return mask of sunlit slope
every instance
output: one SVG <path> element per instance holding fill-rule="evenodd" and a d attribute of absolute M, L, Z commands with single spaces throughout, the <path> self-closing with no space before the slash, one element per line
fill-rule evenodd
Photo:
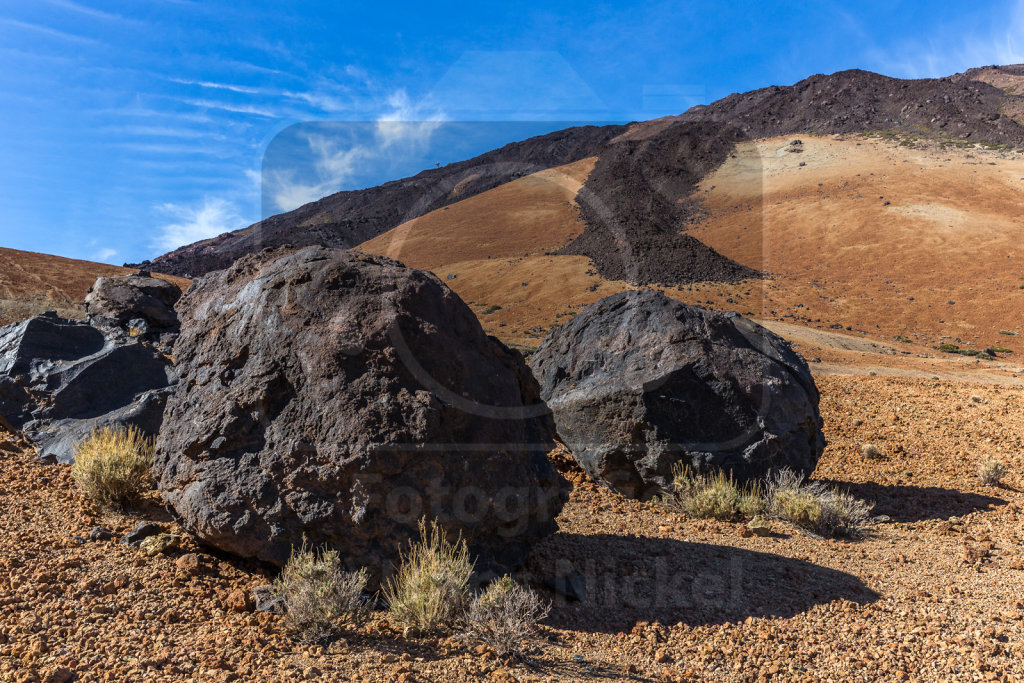
<path fill-rule="evenodd" d="M 54 310 L 66 317 L 80 318 L 84 315 L 83 302 L 88 290 L 98 277 L 129 274 L 137 271 L 112 265 L 4 248 L 0 248 L 0 325 L 25 319 L 47 310 Z M 188 286 L 189 281 L 180 277 L 159 276 L 183 288 Z"/>

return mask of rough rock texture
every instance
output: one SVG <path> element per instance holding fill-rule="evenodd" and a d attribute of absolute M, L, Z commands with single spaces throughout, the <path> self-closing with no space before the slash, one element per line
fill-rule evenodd
<path fill-rule="evenodd" d="M 681 461 L 701 469 L 726 468 L 741 480 L 760 478 L 772 469 L 786 467 L 805 473 L 812 472 L 825 445 L 818 408 L 819 395 L 806 363 L 781 338 L 743 317 L 682 304 L 652 290 L 626 291 L 598 301 L 545 339 L 531 360 L 531 367 L 541 386 L 541 395 L 553 411 L 557 433 L 590 477 L 630 496 L 647 497 L 669 483 L 673 464 Z"/>
<path fill-rule="evenodd" d="M 92 325 L 103 328 L 131 330 L 131 334 L 155 339 L 166 335 L 165 341 L 170 341 L 178 330 L 178 316 L 173 307 L 181 295 L 180 289 L 170 282 L 152 277 L 144 270 L 135 275 L 98 278 L 85 297 L 86 312 Z"/>
<path fill-rule="evenodd" d="M 681 230 L 704 214 L 699 201 L 692 197 L 701 179 L 722 164 L 742 137 L 737 130 L 718 124 L 677 122 L 655 135 L 640 140 L 624 139 L 612 145 L 600 156 L 594 169 L 576 198 L 586 230 L 557 253 L 587 256 L 603 277 L 635 284 L 713 282 L 729 282 L 762 277 L 760 273 L 723 256 Z"/>
<path fill-rule="evenodd" d="M 137 426 L 147 434 L 156 435 L 169 389 L 175 378 L 170 362 L 151 347 L 121 334 L 106 333 L 82 322 L 63 319 L 49 312 L 26 321 L 0 328 L 0 417 L 12 428 L 21 430 L 38 449 L 40 457 L 66 463 L 73 462 L 73 447 L 93 429 L 113 424 Z"/>
<path fill-rule="evenodd" d="M 554 518 L 564 503 L 567 486 L 546 458 L 554 427 L 521 356 L 485 334 L 470 309 L 432 274 L 409 269 L 392 259 L 312 246 L 298 251 L 279 250 L 252 255 L 197 282 L 181 301 L 182 331 L 174 349 L 181 381 L 169 403 L 154 457 L 157 485 L 185 527 L 204 542 L 239 555 L 281 564 L 302 540 L 339 549 L 352 566 L 366 566 L 376 578 L 388 571 L 403 544 L 414 535 L 420 515 L 436 517 L 451 531 L 463 533 L 482 568 L 501 571 L 519 563 L 531 543 L 555 530 Z"/>

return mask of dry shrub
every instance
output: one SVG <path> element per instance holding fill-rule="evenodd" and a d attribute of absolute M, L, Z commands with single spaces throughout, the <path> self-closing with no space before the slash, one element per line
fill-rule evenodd
<path fill-rule="evenodd" d="M 693 471 L 689 466 L 678 466 L 674 471 L 672 499 L 677 506 L 688 515 L 695 518 L 711 518 L 727 521 L 739 518 L 751 519 L 764 511 L 764 501 L 761 490 L 760 484 L 756 482 L 742 486 L 736 483 L 731 474 L 720 470 L 710 474 Z"/>
<path fill-rule="evenodd" d="M 428 632 L 441 627 L 454 625 L 465 611 L 469 598 L 469 581 L 474 569 L 474 563 L 470 560 L 467 545 L 461 537 L 454 543 L 448 541 L 442 528 L 434 521 L 421 520 L 419 526 L 420 539 L 401 558 L 398 570 L 383 586 L 383 594 L 395 619 L 419 632 Z"/>
<path fill-rule="evenodd" d="M 75 448 L 71 476 L 80 488 L 91 498 L 102 505 L 120 507 L 137 502 L 145 491 L 152 487 L 151 472 L 154 441 L 146 436 L 136 427 L 109 426 L 95 430 Z"/>
<path fill-rule="evenodd" d="M 988 458 L 980 462 L 978 468 L 978 476 L 982 483 L 989 486 L 999 486 L 1006 474 L 1006 466 L 1000 461 Z"/>
<path fill-rule="evenodd" d="M 521 657 L 526 653 L 528 646 L 538 629 L 538 622 L 546 617 L 550 610 L 550 605 L 541 600 L 535 592 L 513 581 L 511 577 L 505 576 L 494 581 L 472 601 L 465 616 L 466 637 L 485 644 L 500 657 Z"/>
<path fill-rule="evenodd" d="M 285 624 L 296 640 L 307 643 L 317 643 L 327 641 L 339 635 L 346 626 L 358 627 L 364 622 L 370 607 L 362 596 L 367 583 L 367 571 L 349 572 L 344 570 L 339 553 L 333 550 L 314 551 L 304 544 L 300 549 L 294 550 L 274 585 L 275 592 L 283 598 L 286 607 Z"/>
<path fill-rule="evenodd" d="M 857 535 L 870 523 L 872 505 L 829 487 L 820 482 L 805 483 L 803 476 L 787 469 L 777 472 L 769 482 L 767 494 L 768 509 L 771 515 L 819 535 Z"/>
<path fill-rule="evenodd" d="M 867 459 L 874 460 L 882 459 L 882 454 L 879 448 L 872 444 L 863 444 L 860 449 L 861 454 Z"/>

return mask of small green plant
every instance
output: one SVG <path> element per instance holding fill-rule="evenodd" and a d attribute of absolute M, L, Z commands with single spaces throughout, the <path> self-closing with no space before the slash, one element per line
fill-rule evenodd
<path fill-rule="evenodd" d="M 275 581 L 274 590 L 284 600 L 286 608 L 285 625 L 297 641 L 311 644 L 328 641 L 338 636 L 346 626 L 361 626 L 369 612 L 368 602 L 362 597 L 367 583 L 367 571 L 348 572 L 343 569 L 339 552 L 332 550 L 313 550 L 304 543 L 302 547 L 293 551 L 279 578 Z"/>
<path fill-rule="evenodd" d="M 824 536 L 857 535 L 867 526 L 871 518 L 870 513 L 873 506 L 846 493 L 840 492 L 819 482 L 805 482 L 804 477 L 788 469 L 784 469 L 775 473 L 768 486 L 767 495 L 769 512 L 774 517 L 784 520 L 813 533 Z"/>
<path fill-rule="evenodd" d="M 75 461 L 71 469 L 71 476 L 79 487 L 91 498 L 102 505 L 120 507 L 136 503 L 152 484 L 150 475 L 154 445 L 152 439 L 148 438 L 136 427 L 109 426 L 95 430 L 74 449 Z"/>
<path fill-rule="evenodd" d="M 988 486 L 996 486 L 1000 485 L 1006 473 L 1006 467 L 1002 462 L 991 458 L 986 458 L 979 463 L 978 470 L 978 476 L 982 483 Z"/>
<path fill-rule="evenodd" d="M 444 530 L 434 521 L 421 520 L 419 526 L 419 538 L 401 558 L 397 573 L 384 584 L 383 594 L 395 619 L 419 632 L 429 632 L 441 627 L 452 626 L 464 612 L 469 600 L 469 580 L 474 570 L 465 541 L 460 538 L 452 543 L 446 539 Z"/>
<path fill-rule="evenodd" d="M 482 311 L 482 314 L 486 315 L 494 313 L 503 309 L 500 305 L 495 304 L 489 306 Z"/>
<path fill-rule="evenodd" d="M 679 464 L 674 468 L 673 485 L 670 500 L 689 516 L 696 518 L 710 518 L 726 521 L 738 519 L 750 519 L 764 511 L 764 503 L 760 485 L 756 482 L 745 485 L 738 485 L 732 475 L 720 470 L 710 473 L 697 472 L 687 465 Z"/>
<path fill-rule="evenodd" d="M 950 343 L 943 343 L 936 347 L 936 349 L 942 352 L 949 353 L 960 353 L 960 348 L 958 345 Z"/>
<path fill-rule="evenodd" d="M 1008 330 L 1000 330 L 999 333 L 1000 335 L 1011 336 L 1016 336 L 1017 332 L 1016 331 Z"/>
<path fill-rule="evenodd" d="M 1006 354 L 1013 353 L 1011 349 L 1005 347 L 999 346 L 993 346 L 986 349 L 986 353 L 993 355 L 997 353 L 1002 353 Z"/>
<path fill-rule="evenodd" d="M 530 642 L 538 631 L 538 622 L 546 617 L 550 609 L 550 605 L 541 600 L 535 592 L 513 581 L 511 577 L 505 576 L 494 581 L 471 602 L 465 616 L 466 637 L 486 645 L 500 657 L 522 657 L 526 652 Z"/>

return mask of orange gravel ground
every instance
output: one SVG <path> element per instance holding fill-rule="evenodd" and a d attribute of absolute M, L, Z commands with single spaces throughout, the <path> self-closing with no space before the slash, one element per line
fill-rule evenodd
<path fill-rule="evenodd" d="M 65 466 L 40 466 L 9 436 L 0 448 L 0 681 L 60 681 L 73 671 L 81 681 L 380 680 L 458 681 L 465 680 L 691 680 L 923 681 L 1024 680 L 1024 390 L 1018 386 L 881 377 L 818 377 L 829 445 L 816 475 L 876 502 L 876 514 L 884 516 L 863 540 L 816 539 L 775 521 L 771 538 L 742 537 L 742 525 L 694 520 L 654 503 L 632 502 L 590 483 L 560 452 L 551 455 L 575 485 L 571 500 L 560 517 L 561 531 L 538 546 L 526 567 L 538 582 L 568 563 L 588 577 L 588 600 L 579 604 L 557 600 L 529 662 L 503 662 L 452 637 L 406 638 L 382 611 L 361 631 L 325 648 L 294 645 L 283 633 L 278 617 L 250 612 L 245 595 L 269 577 L 261 569 L 187 545 L 172 555 L 149 558 L 114 541 L 79 543 L 96 523 L 122 534 L 145 517 L 173 526 L 153 496 L 146 510 L 122 516 L 95 510 L 74 487 Z M 982 487 L 976 476 L 976 462 L 985 456 L 1001 459 L 1011 471 L 1003 488 Z M 867 461 L 858 448 L 867 441 L 880 447 L 884 459 Z"/>

